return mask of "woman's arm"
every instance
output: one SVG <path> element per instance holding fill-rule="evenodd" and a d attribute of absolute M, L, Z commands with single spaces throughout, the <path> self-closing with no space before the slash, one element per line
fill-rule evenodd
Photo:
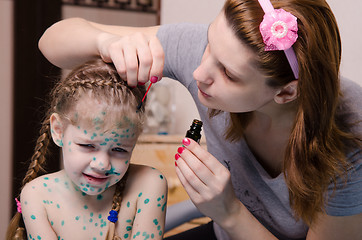
<path fill-rule="evenodd" d="M 343 239 L 358 240 L 362 239 L 362 213 L 350 216 L 331 216 L 324 214 L 319 214 L 316 223 L 312 226 L 310 228 L 308 232 L 307 239 L 310 240 L 336 240 Z"/>
<path fill-rule="evenodd" d="M 188 141 L 183 141 L 184 149 L 177 154 L 176 167 L 176 172 L 180 180 L 191 199 L 200 211 L 205 215 L 209 217 L 227 232 L 230 238 L 235 240 L 248 239 L 258 239 L 262 240 L 277 239 L 274 235 L 267 230 L 248 210 L 237 198 L 234 191 L 231 183 L 230 172 L 213 156 L 194 141 L 190 140 Z"/>
<path fill-rule="evenodd" d="M 141 28 L 105 25 L 92 22 L 79 18 L 69 18 L 56 23 L 47 29 L 39 41 L 39 48 L 46 58 L 55 65 L 62 68 L 73 68 L 78 65 L 93 58 L 100 57 L 106 62 L 113 62 L 121 76 L 127 78 L 129 85 L 136 85 L 138 81 L 145 82 L 153 76 L 161 77 L 163 68 L 164 58 L 163 48 L 156 37 L 158 26 Z"/>

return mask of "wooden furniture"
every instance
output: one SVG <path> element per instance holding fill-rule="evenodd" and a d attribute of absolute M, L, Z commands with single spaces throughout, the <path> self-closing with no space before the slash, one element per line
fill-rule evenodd
<path fill-rule="evenodd" d="M 151 166 L 161 171 L 168 181 L 168 206 L 189 199 L 187 194 L 177 176 L 175 170 L 175 164 L 174 166 L 175 159 L 174 157 L 177 152 L 177 150 L 182 144 L 183 135 L 141 135 L 135 148 L 131 159 L 131 163 L 140 164 Z M 206 223 L 211 220 L 208 218 L 202 218 L 193 220 L 167 232 L 164 237 L 170 236 L 175 234 L 197 226 L 201 224 Z M 206 148 L 206 141 L 202 139 L 200 145 Z"/>

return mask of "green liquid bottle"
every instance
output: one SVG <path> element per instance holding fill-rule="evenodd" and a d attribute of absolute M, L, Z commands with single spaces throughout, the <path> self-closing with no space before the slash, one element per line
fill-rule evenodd
<path fill-rule="evenodd" d="M 186 136 L 184 137 L 190 138 L 199 143 L 201 138 L 201 133 L 203 122 L 199 120 L 195 119 L 194 119 L 191 126 L 190 125 L 190 129 L 186 132 Z"/>

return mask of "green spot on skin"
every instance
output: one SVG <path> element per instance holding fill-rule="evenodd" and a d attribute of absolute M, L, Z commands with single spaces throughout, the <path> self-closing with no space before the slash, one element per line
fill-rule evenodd
<path fill-rule="evenodd" d="M 102 214 L 99 214 L 98 218 L 101 219 L 102 218 Z"/>
<path fill-rule="evenodd" d="M 100 194 L 98 195 L 97 196 L 97 200 L 102 200 L 103 198 L 104 197 Z"/>
<path fill-rule="evenodd" d="M 159 231 L 159 236 L 162 236 L 162 231 Z"/>
<path fill-rule="evenodd" d="M 94 213 L 92 211 L 90 214 L 90 217 L 93 217 L 94 215 Z"/>
<path fill-rule="evenodd" d="M 80 216 L 76 216 L 75 219 L 76 220 L 78 221 L 80 218 Z"/>
<path fill-rule="evenodd" d="M 38 235 L 37 238 L 39 240 L 42 238 Z"/>
<path fill-rule="evenodd" d="M 69 147 L 71 145 L 71 141 L 69 141 L 68 143 Z"/>
<path fill-rule="evenodd" d="M 88 209 L 88 206 L 86 205 L 84 205 L 84 209 Z"/>
<path fill-rule="evenodd" d="M 149 198 L 145 199 L 144 203 L 147 204 L 149 203 L 149 199 L 147 199 Z"/>
<path fill-rule="evenodd" d="M 83 230 L 86 230 L 86 226 L 83 226 Z"/>
<path fill-rule="evenodd" d="M 127 232 L 124 236 L 124 238 L 128 238 L 129 236 L 129 234 Z"/>
<path fill-rule="evenodd" d="M 51 223 L 52 227 L 54 224 L 52 220 Z"/>
<path fill-rule="evenodd" d="M 163 179 L 164 178 L 163 175 L 160 175 L 160 179 Z"/>
<path fill-rule="evenodd" d="M 58 210 L 60 207 L 60 205 L 58 203 L 57 206 Z"/>
<path fill-rule="evenodd" d="M 143 192 L 139 193 L 138 197 L 141 197 L 142 195 L 142 193 Z"/>
<path fill-rule="evenodd" d="M 54 181 L 54 182 L 58 183 L 59 182 L 59 178 L 55 178 Z"/>
<path fill-rule="evenodd" d="M 133 220 L 129 219 L 125 221 L 128 223 L 131 223 L 132 221 Z"/>
<path fill-rule="evenodd" d="M 151 238 L 153 239 L 154 238 L 154 234 L 151 234 Z"/>
<path fill-rule="evenodd" d="M 140 213 L 141 211 L 141 209 L 138 209 L 137 213 Z"/>
<path fill-rule="evenodd" d="M 108 143 L 104 142 L 99 144 L 102 146 L 108 145 L 106 144 Z"/>
<path fill-rule="evenodd" d="M 44 180 L 49 180 L 49 177 L 44 177 Z"/>
<path fill-rule="evenodd" d="M 157 219 L 154 219 L 153 222 L 155 225 L 158 225 L 159 223 Z"/>
<path fill-rule="evenodd" d="M 127 231 L 131 231 L 132 230 L 132 226 L 127 226 L 126 229 Z"/>
<path fill-rule="evenodd" d="M 45 183 L 42 184 L 44 185 L 42 186 L 47 187 L 47 184 Z"/>
<path fill-rule="evenodd" d="M 62 140 L 57 139 L 56 141 L 59 146 L 62 147 L 63 147 L 63 143 Z"/>
<path fill-rule="evenodd" d="M 61 226 L 64 226 L 64 220 L 61 221 Z"/>
<path fill-rule="evenodd" d="M 87 134 L 87 130 L 84 130 L 84 134 Z"/>
<path fill-rule="evenodd" d="M 127 205 L 128 209 L 130 206 L 130 202 L 128 200 Z"/>

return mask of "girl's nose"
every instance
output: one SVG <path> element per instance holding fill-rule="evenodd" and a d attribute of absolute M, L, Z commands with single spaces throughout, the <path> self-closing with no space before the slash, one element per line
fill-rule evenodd
<path fill-rule="evenodd" d="M 90 167 L 94 170 L 100 172 L 107 171 L 111 169 L 110 158 L 111 157 L 107 154 L 97 154 L 97 155 L 93 157 L 90 163 Z"/>

